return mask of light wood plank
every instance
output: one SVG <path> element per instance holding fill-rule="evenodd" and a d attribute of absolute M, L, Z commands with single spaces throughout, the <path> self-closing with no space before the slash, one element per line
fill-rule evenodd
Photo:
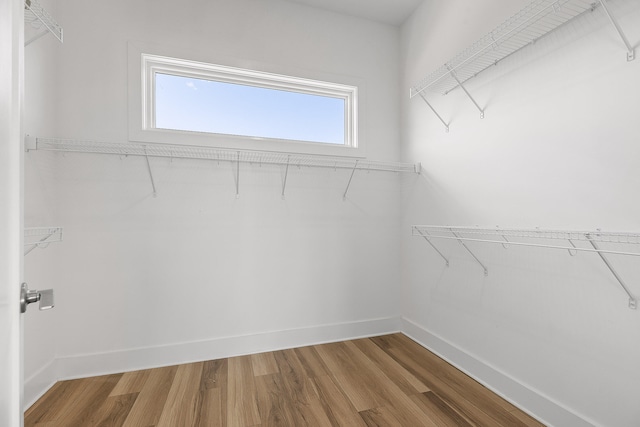
<path fill-rule="evenodd" d="M 284 396 L 289 400 L 293 410 L 295 425 L 332 426 L 328 418 L 324 411 L 316 390 L 312 382 L 310 382 L 305 369 L 294 350 L 275 351 L 274 355 L 279 371 L 284 381 Z"/>
<path fill-rule="evenodd" d="M 473 424 L 480 426 L 493 427 L 499 426 L 508 427 L 522 427 L 522 423 L 499 407 L 484 398 L 484 393 L 492 393 L 488 390 L 484 390 L 482 394 L 472 393 L 473 387 L 469 386 L 469 392 L 466 388 L 467 384 L 453 384 L 443 379 L 447 377 L 446 370 L 443 366 L 432 363 L 427 359 L 422 358 L 414 353 L 397 349 L 389 349 L 390 354 L 406 368 L 422 381 L 444 401 Z"/>
<path fill-rule="evenodd" d="M 403 424 L 393 415 L 392 411 L 385 407 L 366 410 L 359 413 L 362 419 L 368 427 L 387 427 L 402 426 Z"/>
<path fill-rule="evenodd" d="M 410 338 L 402 334 L 394 334 L 389 336 L 390 340 L 395 343 L 394 346 L 399 351 L 410 352 L 418 358 L 430 364 L 438 369 L 438 374 L 442 380 L 448 382 L 455 388 L 465 390 L 465 394 L 471 398 L 478 397 L 483 401 L 488 401 L 489 406 L 495 406 L 500 408 L 505 412 L 519 411 L 519 409 L 509 402 L 491 391 L 478 382 L 433 353 L 418 344 Z"/>
<path fill-rule="evenodd" d="M 178 368 L 177 366 L 168 367 L 153 369 L 146 381 L 125 421 L 122 426 L 129 427 L 154 426 L 158 423 L 166 402 L 172 384 Z"/>
<path fill-rule="evenodd" d="M 384 406 L 387 402 L 381 396 L 385 393 L 380 384 L 376 382 L 374 378 L 361 370 L 357 363 L 350 355 L 344 343 L 335 343 L 317 346 L 316 348 L 323 361 L 329 369 L 335 382 L 344 393 L 355 408 L 357 412 Z"/>
<path fill-rule="evenodd" d="M 38 427 L 64 427 L 57 421 L 50 421 L 46 422 L 34 424 Z"/>
<path fill-rule="evenodd" d="M 403 425 L 436 427 L 435 425 L 401 389 L 382 372 L 376 366 L 367 356 L 358 349 L 353 342 L 340 343 L 339 357 L 335 358 L 325 350 L 319 350 L 322 357 L 327 357 L 327 365 L 336 367 L 342 374 L 335 376 L 337 383 L 344 391 L 359 412 L 366 410 L 387 407 Z M 362 389 L 367 391 L 368 395 L 363 394 Z M 349 372 L 345 372 L 345 368 L 350 368 Z"/>
<path fill-rule="evenodd" d="M 265 375 L 274 374 L 279 372 L 277 364 L 275 360 L 273 352 L 269 352 L 265 353 L 262 353 L 251 355 L 251 359 L 254 376 L 258 376 Z"/>
<path fill-rule="evenodd" d="M 200 417 L 197 423 L 202 426 L 221 426 L 225 427 L 227 424 L 227 407 L 228 385 L 228 359 L 204 361 L 200 388 L 202 403 Z"/>
<path fill-rule="evenodd" d="M 311 421 L 310 426 L 329 427 L 333 426 L 333 425 L 326 411 L 318 391 L 312 378 L 306 378 L 306 389 L 308 393 L 308 406 L 301 412 L 304 418 Z"/>
<path fill-rule="evenodd" d="M 186 426 L 190 426 L 194 425 L 199 413 L 201 404 L 200 393 L 200 385 L 202 377 L 203 363 L 192 363 L 179 366 L 176 373 L 160 418 L 156 427 L 169 427 L 181 425 Z"/>
<path fill-rule="evenodd" d="M 227 417 L 227 425 L 230 427 L 246 427 L 255 426 L 261 423 L 260 416 L 257 404 L 258 398 L 252 369 L 250 356 L 233 357 L 228 360 L 228 376 Z"/>
<path fill-rule="evenodd" d="M 223 388 L 221 387 L 200 391 L 201 395 L 202 404 L 196 420 L 193 426 L 200 427 L 226 427 L 226 400 L 223 400 Z"/>
<path fill-rule="evenodd" d="M 284 382 L 280 373 L 265 375 L 256 377 L 256 386 L 258 391 L 259 401 L 259 411 L 261 415 L 262 426 L 292 426 L 296 425 L 293 406 L 291 405 L 291 401 L 286 398 L 286 392 Z"/>
<path fill-rule="evenodd" d="M 433 392 L 427 392 L 411 396 L 411 397 L 425 413 L 429 415 L 435 421 L 438 426 L 447 427 L 473 427 L 467 419 L 466 419 L 443 401 Z"/>
<path fill-rule="evenodd" d="M 200 386 L 201 391 L 207 390 L 213 388 L 222 388 L 226 389 L 228 376 L 228 359 L 219 359 L 217 360 L 211 360 L 203 362 L 203 367 L 202 378 Z"/>
<path fill-rule="evenodd" d="M 410 395 L 418 393 L 423 393 L 429 391 L 429 388 L 412 374 L 401 366 L 395 360 L 369 339 L 353 340 L 353 344 L 372 361 L 374 362 L 379 369 L 401 389 L 405 394 Z"/>
<path fill-rule="evenodd" d="M 55 384 L 25 412 L 24 423 L 25 427 L 33 427 L 36 423 L 43 424 L 55 419 L 55 415 L 68 400 L 76 388 L 80 386 L 81 382 L 78 380 L 74 381 L 60 381 Z"/>
<path fill-rule="evenodd" d="M 435 423 L 428 417 L 425 417 L 423 412 L 419 408 L 404 392 L 379 369 L 376 366 L 365 354 L 361 352 L 353 342 L 350 341 L 345 343 L 354 359 L 358 360 L 358 364 L 363 368 L 366 369 L 367 375 L 371 375 L 375 380 L 383 386 L 387 393 L 383 396 L 387 402 L 386 406 L 403 425 L 436 427 Z"/>
<path fill-rule="evenodd" d="M 110 394 L 110 396 L 125 395 L 125 394 L 138 393 L 141 391 L 151 371 L 149 370 L 143 370 L 141 371 L 136 371 L 124 373 Z"/>
<path fill-rule="evenodd" d="M 137 391 L 136 393 L 126 394 L 111 395 L 106 399 L 97 412 L 92 415 L 90 420 L 86 425 L 89 427 L 121 426 L 124 422 L 130 411 L 138 395 Z"/>
<path fill-rule="evenodd" d="M 394 337 L 397 334 L 390 334 L 392 335 L 387 335 L 374 337 L 370 337 L 369 340 L 370 340 L 377 345 L 383 350 L 386 351 L 391 348 L 393 347 Z"/>
<path fill-rule="evenodd" d="M 64 426 L 83 426 L 88 424 L 91 417 L 105 401 L 123 374 L 116 374 L 80 380 L 85 384 L 78 389 L 78 393 L 63 406 L 55 421 Z"/>
<path fill-rule="evenodd" d="M 314 384 L 316 390 L 323 405 L 324 410 L 333 426 L 354 427 L 363 427 L 366 425 L 354 407 L 346 396 L 329 375 L 312 378 L 311 380 Z"/>
<path fill-rule="evenodd" d="M 315 347 L 311 346 L 297 348 L 294 350 L 298 358 L 303 365 L 309 378 L 315 378 L 330 375 L 330 372 L 319 355 Z"/>

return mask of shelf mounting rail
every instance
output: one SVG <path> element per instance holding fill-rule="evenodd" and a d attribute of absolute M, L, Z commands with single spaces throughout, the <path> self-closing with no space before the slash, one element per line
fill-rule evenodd
<path fill-rule="evenodd" d="M 506 248 L 512 245 L 567 250 L 572 256 L 579 252 L 589 252 L 597 254 L 615 278 L 628 297 L 628 306 L 632 309 L 637 309 L 637 299 L 605 256 L 605 254 L 632 256 L 640 256 L 640 252 L 636 252 L 608 249 L 602 249 L 598 243 L 608 243 L 620 245 L 633 245 L 640 246 L 640 233 L 589 231 L 553 230 L 545 229 L 519 229 L 439 226 L 412 225 L 412 235 L 424 238 L 446 262 L 449 267 L 449 261 L 433 243 L 432 239 L 442 239 L 455 240 L 462 244 L 465 248 L 482 267 L 487 275 L 487 269 L 464 242 L 474 242 L 499 244 Z M 568 241 L 570 245 L 543 243 L 535 242 L 561 240 Z M 587 242 L 591 247 L 577 246 L 574 242 Z M 517 241 L 512 239 L 521 239 Z"/>
<path fill-rule="evenodd" d="M 305 167 L 312 167 L 350 170 L 350 174 L 346 189 L 343 194 L 344 200 L 354 177 L 355 172 L 360 170 L 420 174 L 421 170 L 421 164 L 376 161 L 358 158 L 247 150 L 225 149 L 211 147 L 141 143 L 120 143 L 35 137 L 27 136 L 25 140 L 26 151 L 35 150 L 78 153 L 109 154 L 123 156 L 137 156 L 145 158 L 147 170 L 151 181 L 154 197 L 157 193 L 156 186 L 149 159 L 153 157 L 161 157 L 175 159 L 188 159 L 224 161 L 234 164 L 235 168 L 235 187 L 236 197 L 239 197 L 240 163 L 279 165 L 285 168 L 285 176 L 282 188 L 282 197 L 284 197 L 290 166 Z"/>
<path fill-rule="evenodd" d="M 575 18 L 585 13 L 590 12 L 601 6 L 623 41 L 627 49 L 627 61 L 635 59 L 634 50 L 611 11 L 606 0 L 534 0 L 524 8 L 473 44 L 453 57 L 410 89 L 410 98 L 420 96 L 443 124 L 448 133 L 449 125 L 436 111 L 426 96 L 426 92 L 439 93 L 445 95 L 459 87 L 464 91 L 484 118 L 484 110 L 472 96 L 464 85 L 469 80 L 513 54 L 533 43 Z"/>

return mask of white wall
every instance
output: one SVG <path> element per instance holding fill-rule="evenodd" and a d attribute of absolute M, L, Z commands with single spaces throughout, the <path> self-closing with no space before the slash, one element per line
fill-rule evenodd
<path fill-rule="evenodd" d="M 627 309 L 627 296 L 596 255 L 583 253 L 571 258 L 566 251 L 468 244 L 490 270 L 485 278 L 481 268 L 457 242 L 439 241 L 441 251 L 451 260 L 450 268 L 424 240 L 409 236 L 410 224 L 558 228 L 640 232 L 640 173 L 636 164 L 640 156 L 640 60 L 626 63 L 624 45 L 599 9 L 529 47 L 469 82 L 467 87 L 487 113 L 483 121 L 474 106 L 459 89 L 446 96 L 431 96 L 432 104 L 452 127 L 449 134 L 420 98 L 402 101 L 402 157 L 423 163 L 424 171 L 419 182 L 404 184 L 402 206 L 404 236 L 402 246 L 403 314 L 411 330 L 470 373 L 552 425 L 637 426 L 640 421 L 637 388 L 640 378 L 640 311 Z M 483 2 L 434 0 L 426 2 L 402 28 L 403 88 L 408 88 L 525 5 L 525 1 L 488 0 Z M 640 42 L 640 7 L 632 0 L 610 2 L 633 46 Z M 611 260 L 635 295 L 640 295 L 638 260 L 611 256 Z"/>
<path fill-rule="evenodd" d="M 64 241 L 39 252 L 27 265 L 28 275 L 48 274 L 58 302 L 52 312 L 30 320 L 26 331 L 29 352 L 34 354 L 50 344 L 55 350 L 55 363 L 49 370 L 64 378 L 147 367 L 393 331 L 399 328 L 399 189 L 396 175 L 384 173 L 355 174 L 346 202 L 341 200 L 350 171 L 290 169 L 285 200 L 280 199 L 283 168 L 242 164 L 240 176 L 240 199 L 235 198 L 234 167 L 227 163 L 150 159 L 159 195 L 153 199 L 144 159 L 31 151 L 27 156 L 27 216 L 64 227 Z M 127 42 L 155 43 L 202 58 L 233 58 L 233 62 L 288 73 L 341 75 L 362 80 L 363 138 L 370 159 L 395 161 L 399 156 L 399 29 L 281 1 L 226 0 L 133 2 L 122 0 L 96 3 L 72 0 L 59 3 L 56 17 L 65 29 L 65 44 L 55 47 L 55 66 L 54 127 L 43 129 L 54 134 L 37 135 L 42 129 L 31 121 L 34 135 L 119 142 L 127 140 Z M 33 342 L 38 328 L 46 328 L 55 321 L 54 343 Z M 27 376 L 36 374 L 40 360 L 33 356 Z"/>

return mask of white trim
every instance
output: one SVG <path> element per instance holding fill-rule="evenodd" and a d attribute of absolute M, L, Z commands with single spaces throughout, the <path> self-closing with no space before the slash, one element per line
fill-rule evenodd
<path fill-rule="evenodd" d="M 596 423 L 564 406 L 560 403 L 483 361 L 407 318 L 403 317 L 401 331 L 424 347 L 483 385 L 492 391 L 549 427 L 601 427 Z"/>
<path fill-rule="evenodd" d="M 293 77 L 289 70 L 263 71 L 265 66 L 252 69 L 236 67 L 237 63 L 221 60 L 215 62 L 177 58 L 169 50 L 148 46 L 143 47 L 129 43 L 129 137 L 131 141 L 237 149 L 272 151 L 302 154 L 310 154 L 366 158 L 362 143 L 360 103 L 362 80 L 340 76 L 321 76 L 322 80 L 316 77 L 300 76 Z M 345 144 L 337 144 L 209 133 L 159 129 L 154 126 L 153 100 L 154 90 L 154 77 L 156 73 L 164 73 L 174 75 L 275 89 L 285 90 L 344 99 L 345 103 Z M 189 54 L 180 53 L 181 57 Z"/>
<path fill-rule="evenodd" d="M 22 232 L 24 213 L 24 161 L 22 148 L 24 95 L 24 3 L 16 0 L 0 2 L 0 87 L 0 237 L 0 310 L 0 391 L 0 426 L 23 426 L 22 408 L 24 395 L 23 382 L 23 320 L 19 310 L 20 284 L 23 278 L 23 236 Z"/>
<path fill-rule="evenodd" d="M 47 392 L 58 380 L 57 360 L 53 359 L 24 381 L 24 409 L 25 411 Z"/>

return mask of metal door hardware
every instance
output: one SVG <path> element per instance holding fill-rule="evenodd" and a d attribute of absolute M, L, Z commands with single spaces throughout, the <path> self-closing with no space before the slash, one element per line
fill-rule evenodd
<path fill-rule="evenodd" d="M 53 289 L 41 290 L 42 291 L 34 290 L 29 290 L 27 283 L 22 283 L 21 288 L 20 305 L 21 313 L 25 313 L 28 305 L 32 303 L 39 302 L 39 310 L 46 310 L 50 309 L 54 307 L 54 298 Z"/>

